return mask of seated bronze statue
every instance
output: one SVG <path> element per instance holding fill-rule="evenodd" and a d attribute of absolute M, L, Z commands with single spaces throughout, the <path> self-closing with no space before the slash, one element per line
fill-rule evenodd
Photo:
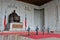
<path fill-rule="evenodd" d="M 15 13 L 15 9 L 9 16 L 8 21 L 8 23 L 15 22 L 20 22 L 20 16 L 18 16 L 16 12 Z"/>
<path fill-rule="evenodd" d="M 5 30 L 9 30 L 10 28 L 10 23 L 15 22 L 20 22 L 20 15 L 19 17 L 15 11 L 14 9 L 13 11 L 8 17 L 8 22 L 6 26 Z"/>

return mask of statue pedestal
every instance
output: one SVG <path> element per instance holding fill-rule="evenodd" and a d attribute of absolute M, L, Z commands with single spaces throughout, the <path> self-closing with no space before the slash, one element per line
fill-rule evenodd
<path fill-rule="evenodd" d="M 10 30 L 8 31 L 19 31 L 23 29 L 23 23 L 17 23 L 13 22 L 15 23 L 10 23 Z"/>

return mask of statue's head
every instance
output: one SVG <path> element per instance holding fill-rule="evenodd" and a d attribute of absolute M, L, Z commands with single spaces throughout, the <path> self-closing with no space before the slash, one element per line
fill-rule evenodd
<path fill-rule="evenodd" d="M 14 14 L 16 10 L 13 10 Z"/>

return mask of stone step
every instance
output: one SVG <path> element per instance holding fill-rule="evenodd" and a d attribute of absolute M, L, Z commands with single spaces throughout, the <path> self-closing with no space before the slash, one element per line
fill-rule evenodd
<path fill-rule="evenodd" d="M 15 35 L 0 35 L 0 40 L 33 40 L 33 39 L 21 36 Z"/>

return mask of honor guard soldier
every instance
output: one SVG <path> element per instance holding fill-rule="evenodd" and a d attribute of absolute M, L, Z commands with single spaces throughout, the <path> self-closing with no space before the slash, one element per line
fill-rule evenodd
<path fill-rule="evenodd" d="M 48 26 L 47 31 L 49 35 L 49 32 L 50 28 Z"/>
<path fill-rule="evenodd" d="M 38 35 L 38 30 L 39 30 L 38 26 L 36 26 L 36 35 Z"/>
<path fill-rule="evenodd" d="M 29 35 L 30 29 L 29 25 L 27 30 L 28 32 L 28 37 Z"/>
<path fill-rule="evenodd" d="M 43 25 L 42 30 L 43 35 L 44 35 L 45 27 Z"/>

